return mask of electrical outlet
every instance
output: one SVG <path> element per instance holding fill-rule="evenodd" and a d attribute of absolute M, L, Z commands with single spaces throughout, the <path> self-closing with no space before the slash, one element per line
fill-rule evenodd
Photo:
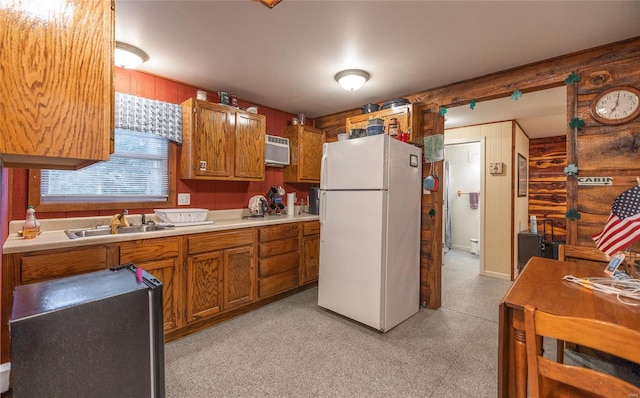
<path fill-rule="evenodd" d="M 178 205 L 190 205 L 190 194 L 188 193 L 179 193 L 178 196 Z"/>

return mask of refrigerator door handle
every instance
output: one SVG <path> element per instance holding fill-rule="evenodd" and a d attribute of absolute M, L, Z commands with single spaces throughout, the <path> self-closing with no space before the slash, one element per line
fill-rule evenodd
<path fill-rule="evenodd" d="M 323 152 L 321 160 L 321 169 L 320 184 L 320 188 L 322 189 L 326 189 L 326 185 L 325 182 L 328 169 L 327 161 L 326 148 L 326 144 L 327 146 L 326 142 L 323 146 Z"/>
<path fill-rule="evenodd" d="M 326 213 L 326 206 L 327 200 L 326 191 L 319 191 L 321 192 L 320 205 L 320 212 L 319 210 L 320 216 L 320 223 L 321 225 L 325 223 Z"/>

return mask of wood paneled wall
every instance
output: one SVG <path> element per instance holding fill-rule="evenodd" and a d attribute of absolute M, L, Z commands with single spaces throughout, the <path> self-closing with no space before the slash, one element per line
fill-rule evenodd
<path fill-rule="evenodd" d="M 606 221 L 613 201 L 618 194 L 634 184 L 636 176 L 640 176 L 640 134 L 638 130 L 638 121 L 621 126 L 604 127 L 596 124 L 588 113 L 589 103 L 603 88 L 622 84 L 640 87 L 640 36 L 631 39 L 542 61 L 436 88 L 419 91 L 405 96 L 411 103 L 428 105 L 433 108 L 466 105 L 472 100 L 480 101 L 510 96 L 516 88 L 524 93 L 561 86 L 570 73 L 577 71 L 583 78 L 578 85 L 578 116 L 588 123 L 575 140 L 568 126 L 568 161 L 572 162 L 574 147 L 579 161 L 580 175 L 589 176 L 606 174 L 614 177 L 614 188 L 578 188 L 574 177 L 568 178 L 567 195 L 567 208 L 576 207 L 582 214 L 581 220 L 567 222 L 567 242 L 593 246 L 590 235 L 599 232 Z M 421 301 L 426 301 L 429 308 L 437 308 L 440 304 L 440 271 L 422 273 Z M 326 129 L 327 137 L 334 137 L 345 128 L 345 118 L 360 113 L 355 109 L 315 119 L 314 126 Z M 441 232 L 436 227 L 433 237 L 423 233 L 423 247 L 441 239 Z M 567 102 L 568 115 L 573 115 L 575 93 L 569 88 Z M 441 253 L 431 254 L 431 260 L 441 259 L 442 248 L 433 247 Z M 378 103 L 382 103 L 390 98 L 382 98 Z"/>
<path fill-rule="evenodd" d="M 555 241 L 566 241 L 566 222 L 565 213 L 567 209 L 567 177 L 563 169 L 567 165 L 566 136 L 559 136 L 529 140 L 529 215 L 536 215 L 541 229 L 541 220 L 548 220 L 553 226 Z M 551 233 L 550 224 L 547 233 Z M 549 234 L 546 239 L 552 239 Z"/>

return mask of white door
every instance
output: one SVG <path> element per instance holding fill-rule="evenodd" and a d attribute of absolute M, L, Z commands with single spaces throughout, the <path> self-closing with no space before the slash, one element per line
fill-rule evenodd
<path fill-rule="evenodd" d="M 320 241 L 320 263 L 318 293 L 318 302 L 320 306 L 377 329 L 384 327 L 383 312 L 384 285 L 382 281 L 383 267 L 383 260 L 386 256 L 384 242 L 386 227 L 386 213 L 387 191 L 321 191 L 321 199 L 320 220 L 321 224 Z"/>
<path fill-rule="evenodd" d="M 344 189 L 351 190 L 387 189 L 387 152 L 389 136 L 385 134 L 323 144 L 323 154 L 321 168 L 321 180 L 320 189 L 340 190 Z"/>

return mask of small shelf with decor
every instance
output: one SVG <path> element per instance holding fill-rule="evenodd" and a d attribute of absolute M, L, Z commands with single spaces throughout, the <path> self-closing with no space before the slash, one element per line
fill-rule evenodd
<path fill-rule="evenodd" d="M 370 119 L 378 118 L 384 120 L 385 134 L 388 134 L 388 126 L 391 120 L 395 118 L 398 122 L 399 128 L 402 132 L 406 132 L 410 127 L 410 134 L 408 142 L 421 147 L 423 146 L 423 139 L 419 121 L 412 117 L 414 111 L 414 107 L 411 103 L 405 105 L 397 106 L 386 109 L 350 117 L 346 119 L 346 133 L 349 133 L 351 129 L 366 129 Z"/>

